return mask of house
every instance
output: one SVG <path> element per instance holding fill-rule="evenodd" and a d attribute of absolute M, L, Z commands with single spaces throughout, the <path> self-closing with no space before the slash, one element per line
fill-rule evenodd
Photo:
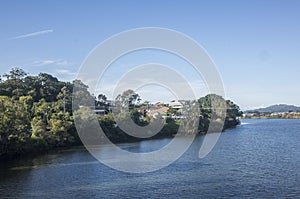
<path fill-rule="evenodd" d="M 169 109 L 169 108 L 164 106 L 162 107 L 156 107 L 154 106 L 152 107 L 146 111 L 148 116 L 156 118 L 156 117 L 160 115 L 160 116 L 164 118 L 167 117 L 167 112 Z"/>
<path fill-rule="evenodd" d="M 88 106 L 88 108 L 92 110 L 97 116 L 102 116 L 108 113 L 108 111 L 106 107 L 104 106 Z M 80 108 L 85 107 L 87 106 L 79 106 Z"/>
<path fill-rule="evenodd" d="M 107 109 L 103 106 L 96 106 L 94 110 L 93 108 L 94 113 L 98 116 L 102 116 L 106 114 L 107 114 Z"/>
<path fill-rule="evenodd" d="M 162 107 L 166 105 L 162 102 L 158 102 L 153 105 L 156 107 Z"/>
<path fill-rule="evenodd" d="M 180 111 L 182 110 L 183 106 L 183 104 L 181 102 L 177 101 L 172 101 L 169 105 L 169 107 L 175 110 Z"/>

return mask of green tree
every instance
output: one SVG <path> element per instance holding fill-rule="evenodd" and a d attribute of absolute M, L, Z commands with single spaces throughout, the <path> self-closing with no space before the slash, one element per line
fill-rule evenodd
<path fill-rule="evenodd" d="M 69 83 L 68 83 L 61 89 L 60 93 L 57 96 L 57 101 L 65 114 L 67 112 L 71 114 L 72 112 L 72 92 L 73 86 Z"/>
<path fill-rule="evenodd" d="M 94 106 L 95 104 L 95 100 L 93 96 L 92 96 L 88 90 L 88 86 L 84 84 L 81 80 L 75 80 L 72 82 L 73 86 L 72 99 L 73 105 L 72 103 L 73 107 L 74 110 L 78 110 L 80 107 L 81 106 Z"/>
<path fill-rule="evenodd" d="M 200 107 L 202 117 L 200 118 L 199 127 L 199 131 L 203 132 L 207 132 L 209 124 L 213 121 L 218 123 L 219 119 L 224 119 L 224 118 L 219 117 L 226 113 L 225 121 L 224 122 L 224 129 L 235 127 L 239 122 L 238 118 L 242 113 L 237 105 L 230 101 L 229 100 L 225 101 L 222 97 L 215 94 L 210 94 L 204 97 L 203 97 L 198 100 Z M 212 113 L 216 113 L 213 116 Z"/>
<path fill-rule="evenodd" d="M 59 81 L 58 80 L 58 79 L 50 75 L 45 73 L 42 73 L 38 75 L 39 81 L 41 84 L 42 85 L 41 88 L 40 93 L 41 91 L 41 98 L 43 98 L 48 102 L 52 102 L 56 101 L 57 97 L 64 85 L 64 83 Z"/>
<path fill-rule="evenodd" d="M 103 94 L 99 94 L 97 98 L 97 105 L 100 106 L 105 106 L 106 104 L 107 97 Z"/>
<path fill-rule="evenodd" d="M 23 79 L 27 74 L 24 70 L 17 67 L 16 68 L 12 68 L 9 73 L 4 74 L 3 77 L 4 77 L 8 80 L 16 80 Z"/>
<path fill-rule="evenodd" d="M 0 157 L 3 156 L 15 153 L 19 153 L 25 149 L 31 134 L 30 131 L 30 116 L 26 108 L 23 103 L 17 100 L 12 100 L 14 99 L 4 96 L 0 96 Z"/>
<path fill-rule="evenodd" d="M 31 117 L 27 119 L 31 120 L 31 118 L 33 115 L 32 111 L 33 105 L 34 102 L 32 97 L 30 96 L 21 96 L 19 99 L 20 103 L 23 103 L 21 104 L 25 107 L 27 114 L 28 112 L 28 116 Z"/>
<path fill-rule="evenodd" d="M 37 76 L 28 76 L 24 78 L 24 83 L 26 87 L 26 95 L 28 95 L 32 97 L 34 102 L 36 102 L 42 99 L 41 93 L 42 89 L 42 84 L 40 78 Z"/>
<path fill-rule="evenodd" d="M 137 105 L 139 105 L 139 103 L 141 100 L 140 96 L 132 90 L 130 89 L 123 92 L 123 93 L 118 95 L 116 99 L 116 105 L 121 107 L 126 108 L 132 109 Z"/>
<path fill-rule="evenodd" d="M 26 88 L 24 83 L 24 79 L 27 74 L 24 70 L 17 68 L 13 68 L 10 72 L 3 75 L 3 76 L 6 80 L 3 82 L 1 82 L 0 91 L 0 95 L 8 96 L 13 98 L 14 99 L 19 99 L 20 96 L 26 95 Z"/>
<path fill-rule="evenodd" d="M 42 139 L 46 137 L 46 125 L 42 118 L 41 118 L 37 116 L 35 117 L 31 120 L 32 133 L 31 137 L 34 139 Z"/>
<path fill-rule="evenodd" d="M 67 144 L 75 142 L 75 138 L 71 133 L 72 128 L 73 130 L 73 121 L 69 114 L 70 113 L 63 113 L 61 110 L 60 112 L 52 114 L 52 116 L 49 122 L 50 128 L 51 129 L 50 131 L 55 138 L 55 145 L 58 146 L 64 146 Z"/>

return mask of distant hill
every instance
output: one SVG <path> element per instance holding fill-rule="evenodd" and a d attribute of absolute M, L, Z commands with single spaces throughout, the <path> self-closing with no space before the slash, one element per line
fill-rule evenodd
<path fill-rule="evenodd" d="M 294 106 L 294 105 L 278 104 L 279 105 L 274 105 L 264 108 L 260 108 L 258 109 L 245 111 L 245 113 L 254 112 L 266 113 L 267 112 L 290 112 L 288 111 L 296 112 L 300 112 L 300 107 Z"/>

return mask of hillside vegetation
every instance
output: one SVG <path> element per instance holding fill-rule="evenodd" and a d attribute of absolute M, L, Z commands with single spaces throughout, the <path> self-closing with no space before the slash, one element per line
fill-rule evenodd
<path fill-rule="evenodd" d="M 106 106 L 106 98 L 102 93 L 96 98 L 89 93 L 88 87 L 79 80 L 75 80 L 72 82 L 65 82 L 61 81 L 49 74 L 41 73 L 36 76 L 31 76 L 21 69 L 14 67 L 8 74 L 4 74 L 0 80 L 0 158 L 12 158 L 23 154 L 42 153 L 51 149 L 63 147 L 68 147 L 76 145 L 81 145 L 81 141 L 77 133 L 74 122 L 74 116 L 77 116 L 84 120 L 89 120 L 89 108 L 85 107 L 72 107 L 72 97 L 89 101 L 93 100 L 96 106 Z M 123 142 L 138 141 L 139 139 L 132 137 L 128 135 L 118 128 L 114 119 L 115 115 L 108 110 L 104 116 L 98 117 L 98 121 L 108 138 L 114 142 Z M 221 97 L 216 95 L 208 95 L 199 99 L 201 115 L 199 123 L 198 133 L 202 132 L 206 133 L 212 117 L 211 98 L 218 98 L 218 100 L 225 100 Z M 226 119 L 224 129 L 235 127 L 239 122 L 237 117 L 242 116 L 238 106 L 227 99 Z M 172 136 L 176 133 L 180 123 L 179 119 L 166 118 L 164 127 L 160 133 L 154 137 L 161 137 Z M 142 117 L 137 107 L 130 107 L 130 117 L 138 124 L 142 126 L 148 124 L 154 118 Z M 77 89 L 73 90 L 75 84 Z"/>

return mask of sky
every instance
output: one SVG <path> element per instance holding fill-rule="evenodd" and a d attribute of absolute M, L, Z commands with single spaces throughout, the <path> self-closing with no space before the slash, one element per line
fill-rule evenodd
<path fill-rule="evenodd" d="M 167 0 L 139 1 L 135 0 L 85 1 L 81 0 L 75 1 L 68 0 L 62 1 L 22 1 L 8 0 L 1 1 L 0 12 L 0 74 L 6 73 L 13 67 L 20 67 L 32 75 L 44 72 L 57 76 L 60 80 L 71 81 L 75 78 L 83 62 L 96 46 L 111 36 L 130 29 L 148 27 L 158 27 L 176 30 L 192 38 L 203 47 L 216 65 L 224 85 L 226 98 L 235 102 L 244 110 L 282 103 L 300 105 L 300 88 L 298 83 L 300 71 L 300 1 L 294 0 L 282 0 L 214 1 L 175 1 Z M 167 54 L 145 51 L 125 58 L 112 66 L 100 84 L 99 91 L 110 96 L 111 89 L 118 79 L 132 67 L 150 61 L 161 62 L 172 65 L 181 73 L 185 73 L 190 84 L 194 86 L 198 96 L 207 92 L 202 77 L 196 78 L 189 65 L 176 58 L 169 59 Z M 150 87 L 139 90 L 143 94 L 142 98 L 152 101 L 166 101 L 172 98 L 166 89 L 156 86 L 155 91 L 156 95 L 149 91 Z"/>

